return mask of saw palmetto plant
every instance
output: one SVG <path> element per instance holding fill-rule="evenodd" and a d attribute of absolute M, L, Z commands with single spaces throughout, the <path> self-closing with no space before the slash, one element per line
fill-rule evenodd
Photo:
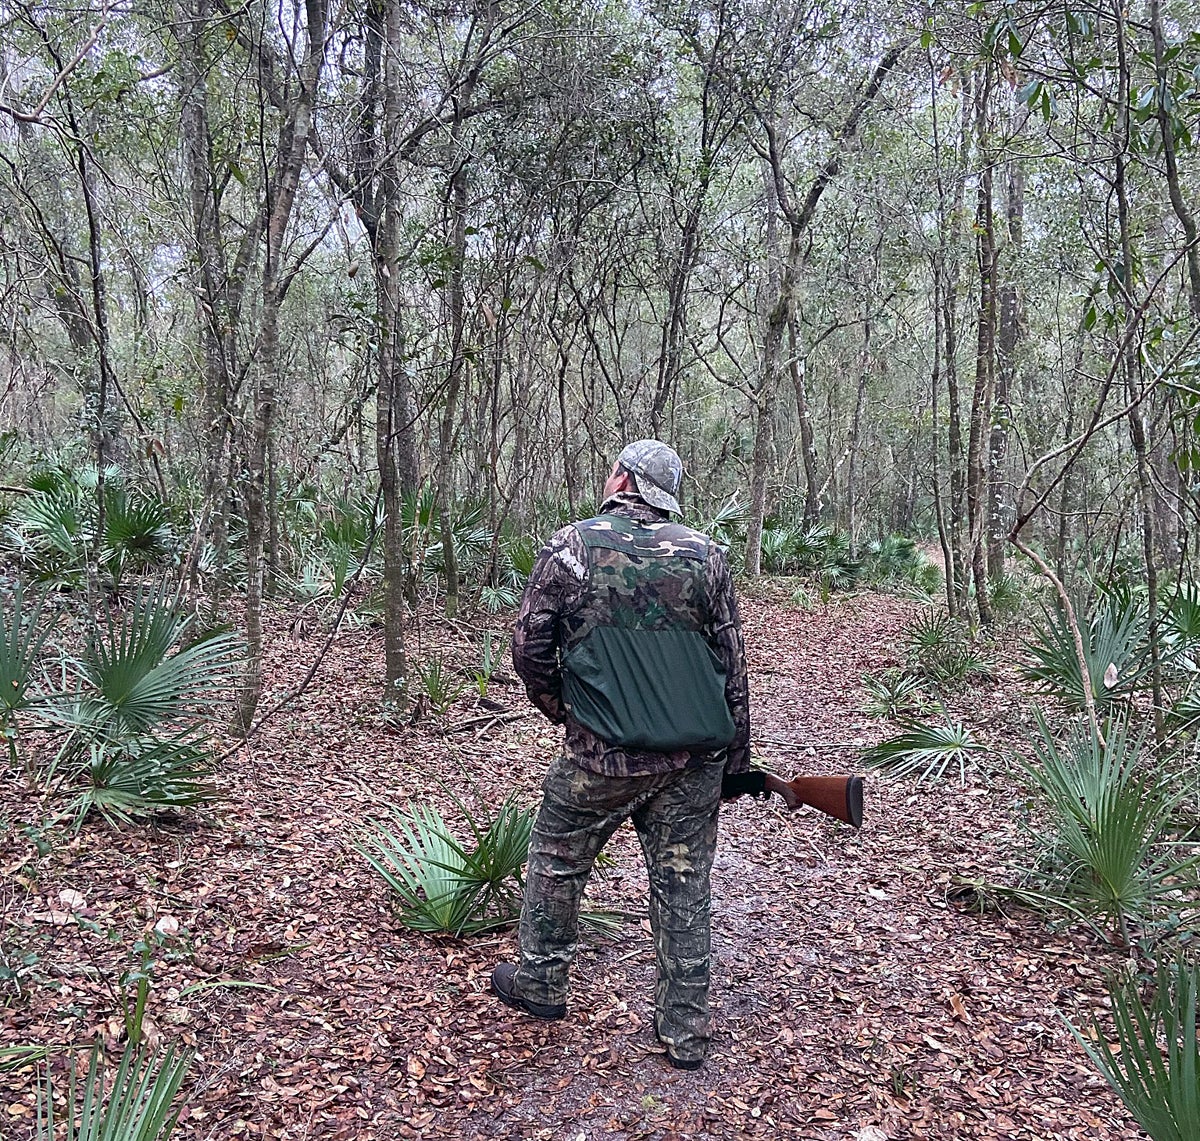
<path fill-rule="evenodd" d="M 1195 1141 L 1200 1123 L 1200 1043 L 1197 1032 L 1197 1007 L 1200 1002 L 1200 969 L 1180 955 L 1158 964 L 1150 999 L 1144 998 L 1142 981 L 1135 978 L 1113 979 L 1109 985 L 1115 1041 L 1110 1043 L 1109 1030 L 1093 1017 L 1090 1036 L 1070 1026 L 1078 1041 L 1152 1141 Z"/>
<path fill-rule="evenodd" d="M 1116 701 L 1125 699 L 1139 687 L 1149 670 L 1146 646 L 1147 619 L 1137 597 L 1108 594 L 1103 597 L 1082 631 L 1083 650 L 1091 685 L 1092 696 L 1098 709 L 1108 708 Z M 1026 676 L 1070 708 L 1077 710 L 1085 707 L 1085 687 L 1071 627 L 1061 609 L 1046 609 L 1043 621 L 1036 627 L 1034 639 L 1026 645 L 1034 660 L 1024 670 Z"/>
<path fill-rule="evenodd" d="M 900 777 L 915 776 L 918 781 L 941 778 L 951 771 L 957 771 L 960 782 L 965 783 L 967 766 L 971 758 L 987 752 L 987 747 L 959 722 L 947 719 L 943 722 L 912 722 L 904 732 L 865 751 L 862 757 L 865 764 Z"/>
<path fill-rule="evenodd" d="M 1031 873 L 1041 899 L 1075 915 L 1109 924 L 1126 946 L 1130 941 L 1130 922 L 1149 919 L 1160 907 L 1179 908 L 1200 896 L 1199 856 L 1172 835 L 1172 813 L 1189 790 L 1159 766 L 1138 764 L 1146 742 L 1130 733 L 1125 720 L 1110 721 L 1103 742 L 1082 728 L 1070 734 L 1063 744 L 1056 741 L 1039 711 L 1036 736 L 1031 740 L 1033 759 L 1020 764 L 1043 812 L 1039 866 Z"/>
<path fill-rule="evenodd" d="M 18 759 L 17 741 L 18 715 L 31 709 L 39 700 L 34 685 L 39 658 L 49 633 L 49 625 L 42 622 L 42 601 L 29 606 L 22 588 L 18 586 L 8 602 L 0 607 L 0 733 L 4 737 L 9 758 L 15 764 Z"/>
<path fill-rule="evenodd" d="M 470 846 L 459 841 L 437 809 L 428 804 L 393 810 L 388 820 L 375 822 L 354 845 L 399 897 L 401 922 L 417 931 L 462 934 L 512 923 L 520 912 L 521 872 L 525 863 L 533 821 L 533 811 L 518 809 L 512 796 L 504 801 L 491 821 L 482 823 L 460 804 L 474 841 Z"/>
<path fill-rule="evenodd" d="M 46 698 L 39 712 L 45 722 L 63 734 L 52 770 L 70 780 L 81 776 L 86 787 L 73 803 L 77 822 L 94 809 L 114 823 L 127 823 L 165 809 L 187 807 L 212 799 L 216 793 L 205 778 L 210 768 L 206 737 L 218 697 L 233 686 L 237 672 L 237 641 L 224 631 L 196 632 L 192 619 L 180 613 L 162 587 L 156 592 L 140 592 L 121 609 L 110 609 L 93 623 L 79 656 L 66 659 L 62 668 L 69 687 Z"/>
<path fill-rule="evenodd" d="M 87 1072 L 80 1078 L 72 1068 L 67 1083 L 64 1109 L 56 1109 L 55 1087 L 48 1068 L 38 1093 L 36 1141 L 128 1141 L 164 1141 L 173 1133 L 183 1106 L 176 1099 L 192 1061 L 192 1055 L 169 1048 L 161 1052 L 149 1052 L 127 1044 L 114 1073 L 98 1042 L 90 1051 Z"/>
<path fill-rule="evenodd" d="M 460 802 L 455 801 L 471 835 L 470 842 L 459 841 L 437 808 L 427 804 L 392 810 L 388 819 L 374 821 L 353 845 L 398 896 L 400 921 L 417 932 L 464 935 L 512 925 L 519 919 L 525 866 L 534 819 L 533 809 L 519 809 L 514 796 L 508 796 L 489 821 L 480 821 Z M 579 922 L 598 935 L 611 936 L 620 932 L 620 915 L 604 911 L 583 911 Z"/>

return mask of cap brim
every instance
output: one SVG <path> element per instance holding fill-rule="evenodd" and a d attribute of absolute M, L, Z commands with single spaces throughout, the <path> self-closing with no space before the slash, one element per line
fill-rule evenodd
<path fill-rule="evenodd" d="M 654 484 L 647 478 L 641 478 L 638 473 L 634 471 L 633 476 L 639 495 L 646 503 L 659 509 L 677 514 L 682 514 L 680 506 L 676 498 Z"/>

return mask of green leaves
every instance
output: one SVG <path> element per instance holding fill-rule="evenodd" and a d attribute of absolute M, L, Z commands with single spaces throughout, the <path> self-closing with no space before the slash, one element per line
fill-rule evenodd
<path fill-rule="evenodd" d="M 986 753 L 987 747 L 959 722 L 954 722 L 947 718 L 943 724 L 913 722 L 906 731 L 865 751 L 862 758 L 866 765 L 903 777 L 916 775 L 918 782 L 927 779 L 941 779 L 951 768 L 957 768 L 960 782 L 965 783 L 967 762 L 972 755 Z"/>
<path fill-rule="evenodd" d="M 36 692 L 33 687 L 50 629 L 41 624 L 42 603 L 30 610 L 19 588 L 6 608 L 0 639 L 0 723 L 12 757 L 16 754 L 15 714 L 27 709 L 58 736 L 57 755 L 45 768 L 47 784 L 68 785 L 80 777 L 85 785 L 70 805 L 78 825 L 93 808 L 114 825 L 141 820 L 160 810 L 184 808 L 214 799 L 217 794 L 206 778 L 211 768 L 205 733 L 219 695 L 233 686 L 237 672 L 237 641 L 223 630 L 193 634 L 193 621 L 178 611 L 164 586 L 155 591 L 140 591 L 122 605 L 114 603 L 98 614 L 87 614 L 81 651 L 73 656 L 60 649 L 54 677 L 61 679 L 59 689 Z"/>
<path fill-rule="evenodd" d="M 40 600 L 30 610 L 26 603 L 23 588 L 18 585 L 9 604 L 0 611 L 0 726 L 7 735 L 15 714 L 30 707 L 36 700 L 32 692 L 32 685 L 39 656 L 49 633 L 49 627 L 41 625 L 43 604 Z"/>
<path fill-rule="evenodd" d="M 1200 887 L 1196 871 L 1199 856 L 1178 854 L 1179 848 L 1168 839 L 1172 812 L 1188 790 L 1159 768 L 1140 768 L 1137 762 L 1144 742 L 1131 739 L 1125 721 L 1110 722 L 1104 743 L 1079 729 L 1060 747 L 1038 711 L 1033 761 L 1020 763 L 1031 788 L 1045 809 L 1045 833 L 1040 840 L 1044 858 L 1033 874 L 1041 883 L 1042 898 L 1076 915 L 1107 919 L 1128 943 L 1128 921 L 1149 916 L 1157 903 L 1167 897 L 1190 898 Z"/>
<path fill-rule="evenodd" d="M 511 796 L 503 802 L 492 821 L 482 825 L 460 804 L 476 844 L 470 851 L 456 839 L 437 809 L 428 804 L 392 811 L 391 821 L 374 823 L 354 846 L 400 898 L 400 921 L 414 930 L 430 933 L 445 932 L 457 935 L 512 924 L 520 913 L 521 870 L 526 860 L 533 820 L 532 810 L 520 810 Z"/>
<path fill-rule="evenodd" d="M 116 614 L 110 609 L 88 638 L 82 658 L 76 663 L 81 688 L 75 696 L 73 707 L 63 719 L 78 736 L 113 744 L 126 739 L 144 737 L 162 727 L 171 727 L 200 716 L 216 695 L 229 689 L 235 681 L 237 641 L 226 631 L 205 632 L 186 645 L 193 623 L 174 608 L 164 588 L 152 593 L 139 591 L 130 605 Z"/>
<path fill-rule="evenodd" d="M 1111 592 L 1102 597 L 1098 608 L 1082 631 L 1084 655 L 1090 677 L 1092 695 L 1098 709 L 1107 708 L 1115 701 L 1129 696 L 1140 684 L 1147 672 L 1146 643 L 1147 622 L 1139 601 L 1133 595 Z M 1026 644 L 1035 661 L 1023 669 L 1024 676 L 1041 684 L 1042 688 L 1077 711 L 1085 707 L 1085 687 L 1073 635 L 1065 615 L 1059 610 L 1046 610 L 1044 621 L 1036 627 L 1034 640 Z M 1115 667 L 1116 683 L 1109 685 L 1105 678 L 1110 666 Z"/>
<path fill-rule="evenodd" d="M 126 1046 L 115 1075 L 111 1076 L 99 1042 L 91 1049 L 86 1077 L 78 1080 L 72 1068 L 67 1091 L 65 1118 L 55 1118 L 53 1083 L 48 1069 L 43 1084 L 39 1089 L 37 1141 L 56 1141 L 64 1137 L 69 1141 L 165 1141 L 173 1132 L 183 1105 L 173 1106 L 192 1061 L 191 1053 L 176 1053 L 172 1048 L 160 1053 L 141 1052 L 132 1044 Z"/>
<path fill-rule="evenodd" d="M 1148 1002 L 1143 999 L 1138 979 L 1111 980 L 1109 985 L 1117 1049 L 1110 1044 L 1107 1029 L 1093 1016 L 1090 1037 L 1070 1026 L 1076 1038 L 1144 1131 L 1155 1141 L 1193 1141 L 1200 1118 L 1200 1045 L 1197 1033 L 1197 1007 L 1200 1002 L 1200 969 L 1178 954 L 1172 961 L 1158 963 L 1153 996 Z"/>

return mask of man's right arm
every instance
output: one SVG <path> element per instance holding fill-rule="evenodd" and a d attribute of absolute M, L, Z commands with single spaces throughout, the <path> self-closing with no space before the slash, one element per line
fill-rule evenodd
<path fill-rule="evenodd" d="M 515 626 L 512 650 L 513 668 L 525 684 L 529 698 L 551 721 L 562 724 L 567 719 L 561 696 L 562 677 L 559 656 L 561 618 L 578 601 L 586 575 L 586 552 L 575 528 L 567 527 L 555 533 L 539 554 L 525 588 Z"/>

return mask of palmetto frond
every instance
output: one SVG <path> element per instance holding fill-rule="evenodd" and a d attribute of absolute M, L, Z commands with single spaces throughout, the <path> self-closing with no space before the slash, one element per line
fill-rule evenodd
<path fill-rule="evenodd" d="M 1091 1036 L 1085 1036 L 1072 1026 L 1076 1038 L 1142 1128 L 1155 1141 L 1194 1141 L 1200 1117 L 1200 1044 L 1197 1032 L 1197 1007 L 1200 1002 L 1200 969 L 1179 955 L 1171 962 L 1159 962 L 1153 999 L 1144 1001 L 1137 979 L 1112 980 L 1109 986 L 1117 1049 L 1110 1045 L 1108 1030 L 1093 1018 Z"/>
<path fill-rule="evenodd" d="M 913 723 L 906 731 L 867 750 L 863 755 L 864 764 L 901 776 L 917 775 L 918 781 L 943 777 L 950 768 L 957 768 L 960 780 L 965 783 L 966 766 L 970 757 L 988 750 L 963 724 L 947 720 L 943 724 Z"/>
<path fill-rule="evenodd" d="M 67 1090 L 65 1118 L 56 1117 L 53 1083 L 48 1070 L 38 1093 L 37 1141 L 124 1141 L 165 1141 L 175 1129 L 182 1106 L 173 1106 L 191 1063 L 192 1055 L 169 1049 L 159 1054 L 141 1051 L 131 1044 L 125 1048 L 114 1076 L 109 1076 L 110 1065 L 105 1062 L 99 1042 L 91 1049 L 86 1077 L 79 1079 L 72 1069 Z"/>
<path fill-rule="evenodd" d="M 217 694 L 229 690 L 235 679 L 237 642 L 230 632 L 211 631 L 184 645 L 193 623 L 174 608 L 164 590 L 155 593 L 139 593 L 132 604 L 120 613 L 109 612 L 90 638 L 78 666 L 82 689 L 74 708 L 92 728 L 94 735 L 109 740 L 142 736 L 162 725 L 171 725 L 183 717 L 202 712 Z"/>
<path fill-rule="evenodd" d="M 1039 737 L 1033 741 L 1035 760 L 1022 764 L 1028 779 L 1047 808 L 1048 846 L 1054 862 L 1037 876 L 1044 881 L 1044 893 L 1071 912 L 1107 916 L 1124 934 L 1128 918 L 1145 915 L 1159 899 L 1180 894 L 1193 895 L 1200 890 L 1196 869 L 1200 856 L 1179 855 L 1178 846 L 1168 841 L 1171 813 L 1188 790 L 1173 787 L 1159 769 L 1143 769 L 1137 764 L 1143 742 L 1131 739 L 1124 721 L 1111 722 L 1103 744 L 1088 732 L 1078 731 L 1059 746 L 1039 712 L 1037 719 Z"/>
<path fill-rule="evenodd" d="M 1107 594 L 1082 631 L 1084 655 L 1090 677 L 1093 698 L 1098 708 L 1105 708 L 1116 699 L 1128 696 L 1142 681 L 1149 669 L 1146 659 L 1146 616 L 1136 598 Z M 1035 662 L 1025 668 L 1024 674 L 1076 710 L 1085 706 L 1085 690 L 1073 636 L 1064 614 L 1058 610 L 1046 610 L 1044 622 L 1037 627 L 1035 640 L 1027 644 Z M 1110 665 L 1116 670 L 1116 683 L 1110 687 L 1104 681 Z"/>

